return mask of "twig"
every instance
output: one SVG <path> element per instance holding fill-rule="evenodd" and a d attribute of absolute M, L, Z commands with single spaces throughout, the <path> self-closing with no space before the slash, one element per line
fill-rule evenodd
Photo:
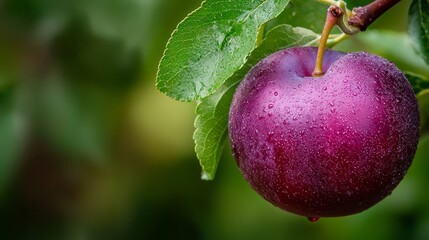
<path fill-rule="evenodd" d="M 375 1 L 367 5 L 362 7 L 358 7 L 353 9 L 353 15 L 349 20 L 349 24 L 353 26 L 358 27 L 361 31 L 365 31 L 369 25 L 373 22 L 385 12 L 400 1 L 401 0 L 375 0 Z"/>

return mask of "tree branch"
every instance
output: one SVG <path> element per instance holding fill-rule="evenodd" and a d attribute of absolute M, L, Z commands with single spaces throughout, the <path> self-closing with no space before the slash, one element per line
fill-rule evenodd
<path fill-rule="evenodd" d="M 385 12 L 400 1 L 401 0 L 376 0 L 371 3 L 367 5 L 362 7 L 358 7 L 353 9 L 353 13 L 354 15 L 349 19 L 349 23 L 350 25 L 358 27 L 361 31 L 365 31 L 368 26 Z"/>

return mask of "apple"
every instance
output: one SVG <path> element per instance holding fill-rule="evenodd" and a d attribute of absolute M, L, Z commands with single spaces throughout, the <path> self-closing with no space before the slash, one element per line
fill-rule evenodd
<path fill-rule="evenodd" d="M 325 75 L 313 78 L 312 74 L 318 48 L 302 47 L 279 51 L 262 60 L 248 73 L 237 89 L 231 106 L 229 118 L 229 132 L 233 154 L 244 177 L 259 194 L 274 205 L 287 211 L 316 220 L 320 217 L 331 217 L 348 215 L 360 212 L 367 209 L 388 196 L 403 178 L 411 164 L 415 153 L 419 137 L 419 120 L 418 103 L 410 85 L 399 69 L 392 63 L 378 56 L 366 52 L 346 53 L 326 50 L 323 61 Z"/>

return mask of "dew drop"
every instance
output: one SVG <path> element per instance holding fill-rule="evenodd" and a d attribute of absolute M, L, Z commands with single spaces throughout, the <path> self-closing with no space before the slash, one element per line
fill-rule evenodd
<path fill-rule="evenodd" d="M 313 223 L 317 222 L 320 218 L 318 217 L 308 217 L 308 220 Z"/>
<path fill-rule="evenodd" d="M 269 104 L 268 107 L 270 109 L 272 109 L 274 106 L 274 104 Z"/>
<path fill-rule="evenodd" d="M 278 92 L 274 92 L 274 96 L 278 96 Z"/>
<path fill-rule="evenodd" d="M 334 102 L 332 101 L 328 103 L 330 104 L 329 105 L 333 107 L 334 106 Z"/>
<path fill-rule="evenodd" d="M 324 89 L 322 90 L 325 90 L 326 92 L 327 88 L 326 86 L 322 88 Z"/>

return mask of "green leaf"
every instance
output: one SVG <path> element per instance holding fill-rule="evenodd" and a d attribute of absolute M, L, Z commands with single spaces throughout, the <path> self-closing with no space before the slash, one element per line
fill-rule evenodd
<path fill-rule="evenodd" d="M 277 17 L 271 21 L 267 25 L 268 31 L 272 27 L 276 27 L 277 25 L 286 23 L 293 26 L 298 26 L 302 27 L 307 28 L 315 32 L 322 32 L 327 13 L 326 13 L 329 6 L 325 4 L 319 3 L 314 0 L 309 0 L 305 1 L 299 0 L 291 0 L 285 10 Z"/>
<path fill-rule="evenodd" d="M 267 34 L 266 38 L 262 41 L 261 45 L 252 52 L 244 66 L 231 77 L 226 82 L 215 94 L 203 99 L 198 105 L 196 110 L 197 116 L 195 123 L 196 130 L 194 134 L 195 148 L 196 153 L 203 171 L 202 178 L 206 180 L 212 180 L 214 177 L 222 153 L 227 140 L 228 132 L 228 115 L 233 95 L 237 86 L 251 68 L 261 60 L 272 53 L 281 49 L 297 46 L 310 45 L 317 43 L 318 35 L 308 29 L 300 28 L 294 28 L 289 25 L 279 25 Z"/>
<path fill-rule="evenodd" d="M 413 1 L 410 7 L 409 14 L 409 26 L 408 31 L 414 47 L 415 49 L 425 61 L 429 64 L 429 2 L 426 0 L 413 0 Z"/>
<path fill-rule="evenodd" d="M 236 71 L 245 63 L 246 58 L 255 47 L 259 28 L 263 24 L 280 14 L 290 0 L 252 0 L 230 1 L 206 0 L 202 6 L 188 16 L 185 20 L 181 22 L 173 33 L 168 43 L 163 57 L 160 63 L 157 79 L 157 86 L 160 91 L 177 100 L 187 101 L 201 99 L 212 94 Z"/>
<path fill-rule="evenodd" d="M 409 72 L 405 72 L 405 75 L 409 81 L 412 86 L 415 93 L 416 94 L 417 94 L 426 89 L 429 89 L 429 79 L 428 79 L 423 76 L 413 73 Z"/>
<path fill-rule="evenodd" d="M 419 108 L 421 120 L 421 133 L 422 135 L 429 132 L 429 89 L 425 89 L 417 94 L 417 98 L 419 103 Z"/>

